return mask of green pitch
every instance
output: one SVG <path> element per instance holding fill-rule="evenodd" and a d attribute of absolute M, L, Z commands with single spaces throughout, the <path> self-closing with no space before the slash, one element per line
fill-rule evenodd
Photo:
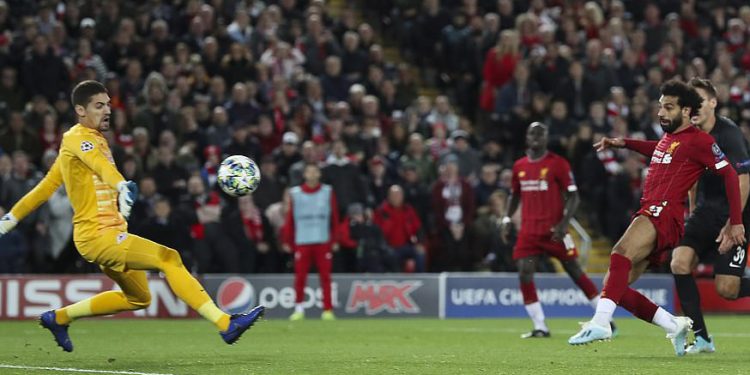
<path fill-rule="evenodd" d="M 530 327 L 530 322 L 524 319 L 490 320 L 341 320 L 334 322 L 311 320 L 293 323 L 282 321 L 261 321 L 235 346 L 228 346 L 221 341 L 211 325 L 202 321 L 134 320 L 92 320 L 76 322 L 70 330 L 76 351 L 68 355 L 56 347 L 50 334 L 32 322 L 0 322 L 0 374 L 43 374 L 84 373 L 24 368 L 13 369 L 6 366 L 46 367 L 117 372 L 212 375 L 235 374 L 593 374 L 741 374 L 750 372 L 747 349 L 750 344 L 750 316 L 714 317 L 706 319 L 716 340 L 718 353 L 677 359 L 661 329 L 633 319 L 619 320 L 620 336 L 611 342 L 579 347 L 570 347 L 565 341 L 578 327 L 576 319 L 553 319 L 549 321 L 553 338 L 520 340 L 519 335 Z"/>

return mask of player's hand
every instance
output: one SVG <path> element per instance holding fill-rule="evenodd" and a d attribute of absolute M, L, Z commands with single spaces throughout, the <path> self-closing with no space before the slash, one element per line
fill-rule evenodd
<path fill-rule="evenodd" d="M 613 138 L 603 137 L 602 139 L 594 144 L 594 149 L 595 147 L 597 152 L 603 151 L 610 148 L 621 148 L 625 147 L 625 141 L 621 138 Z"/>
<path fill-rule="evenodd" d="M 117 188 L 119 193 L 118 201 L 119 205 L 119 210 L 123 217 L 127 220 L 130 216 L 132 207 L 138 195 L 138 188 L 136 183 L 132 181 L 123 181 L 118 184 Z"/>
<path fill-rule="evenodd" d="M 561 222 L 556 225 L 549 230 L 552 232 L 552 240 L 557 242 L 561 242 L 567 233 L 568 231 L 568 224 L 564 222 Z"/>
<path fill-rule="evenodd" d="M 508 217 L 506 217 L 501 220 L 500 229 L 501 239 L 503 243 L 508 244 L 509 242 L 509 238 L 512 225 L 512 220 Z"/>
<path fill-rule="evenodd" d="M 16 218 L 10 212 L 0 218 L 0 237 L 1 237 L 9 232 L 16 226 L 18 222 Z"/>
<path fill-rule="evenodd" d="M 718 251 L 722 254 L 725 254 L 734 247 L 745 243 L 745 230 L 743 224 L 731 225 L 728 223 L 722 228 L 715 242 L 720 243 Z"/>

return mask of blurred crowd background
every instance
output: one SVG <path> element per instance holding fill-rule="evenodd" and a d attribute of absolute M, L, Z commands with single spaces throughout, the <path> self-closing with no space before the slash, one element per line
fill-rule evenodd
<path fill-rule="evenodd" d="M 56 157 L 62 134 L 77 121 L 68 96 L 73 85 L 88 78 L 104 82 L 112 99 L 112 131 L 106 132 L 119 170 L 141 187 L 129 230 L 179 250 L 193 272 L 288 272 L 292 257 L 280 249 L 278 238 L 288 205 L 287 188 L 300 184 L 305 163 L 317 163 L 337 196 L 344 238 L 335 256 L 335 272 L 513 270 L 509 245 L 499 241 L 498 222 L 509 190 L 512 162 L 524 154 L 524 132 L 529 123 L 541 120 L 550 126 L 550 149 L 570 160 L 584 202 L 577 215 L 593 235 L 615 240 L 624 230 L 638 201 L 645 160 L 627 152 L 594 152 L 591 146 L 601 135 L 658 139 L 661 135 L 656 110 L 660 84 L 671 78 L 707 77 L 718 87 L 719 112 L 738 123 L 746 135 L 750 129 L 750 6 L 743 1 L 385 0 L 373 1 L 313 0 L 156 0 L 142 1 L 80 0 L 62 1 L 0 0 L 0 213 L 7 210 L 39 181 Z M 72 244 L 72 210 L 62 188 L 43 207 L 0 240 L 0 272 L 87 272 L 94 269 L 79 258 Z M 216 186 L 217 166 L 225 155 L 243 154 L 258 161 L 264 179 L 254 195 L 237 199 L 226 196 Z"/>

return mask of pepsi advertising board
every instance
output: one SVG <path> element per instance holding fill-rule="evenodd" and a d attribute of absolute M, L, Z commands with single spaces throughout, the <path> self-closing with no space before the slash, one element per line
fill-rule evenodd
<path fill-rule="evenodd" d="M 507 317 L 527 317 L 517 275 L 496 273 L 494 274 L 449 274 L 444 284 L 445 318 L 484 318 Z M 547 317 L 588 317 L 593 315 L 593 309 L 589 301 L 580 289 L 566 276 L 535 274 L 535 282 L 538 296 Z M 670 311 L 674 311 L 673 278 L 667 275 L 644 275 L 631 286 L 659 305 Z M 619 307 L 614 316 L 627 317 L 632 315 Z M 592 277 L 592 281 L 601 289 L 603 276 Z"/>
<path fill-rule="evenodd" d="M 368 276 L 333 274 L 332 299 L 335 314 L 339 317 L 371 317 L 404 316 L 439 317 L 439 275 L 410 276 L 406 275 L 376 275 Z M 246 311 L 256 305 L 261 304 L 267 308 L 266 318 L 286 318 L 293 312 L 295 304 L 295 292 L 293 286 L 293 275 L 243 275 L 239 276 L 205 275 L 202 280 L 207 291 L 216 301 L 220 308 L 230 313 L 238 313 Z M 319 285 L 316 275 L 312 274 L 308 279 L 303 302 L 308 317 L 319 316 L 322 311 L 322 290 Z"/>

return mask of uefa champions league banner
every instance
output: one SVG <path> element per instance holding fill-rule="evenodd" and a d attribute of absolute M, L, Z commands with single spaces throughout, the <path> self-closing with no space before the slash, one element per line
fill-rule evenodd
<path fill-rule="evenodd" d="M 527 317 L 517 275 L 506 273 L 493 273 L 479 274 L 465 273 L 461 274 L 448 274 L 443 291 L 445 318 L 480 318 Z M 594 313 L 589 301 L 580 289 L 565 275 L 537 274 L 534 278 L 538 296 L 547 317 L 590 317 Z M 644 275 L 631 286 L 668 311 L 674 312 L 674 290 L 672 275 Z M 622 308 L 618 308 L 614 316 L 625 317 L 632 316 Z M 601 289 L 603 276 L 592 276 L 592 281 Z"/>
<path fill-rule="evenodd" d="M 332 278 L 332 301 L 336 317 L 439 317 L 439 276 L 435 274 L 409 275 L 397 274 L 364 275 L 343 274 L 334 274 Z M 287 318 L 293 313 L 295 305 L 294 276 L 290 274 L 266 275 L 241 275 L 231 276 L 215 274 L 203 276 L 202 281 L 206 290 L 222 309 L 230 313 L 241 313 L 258 304 L 266 306 L 266 318 Z M 303 302 L 308 317 L 319 317 L 322 310 L 322 293 L 317 274 L 309 274 Z"/>

